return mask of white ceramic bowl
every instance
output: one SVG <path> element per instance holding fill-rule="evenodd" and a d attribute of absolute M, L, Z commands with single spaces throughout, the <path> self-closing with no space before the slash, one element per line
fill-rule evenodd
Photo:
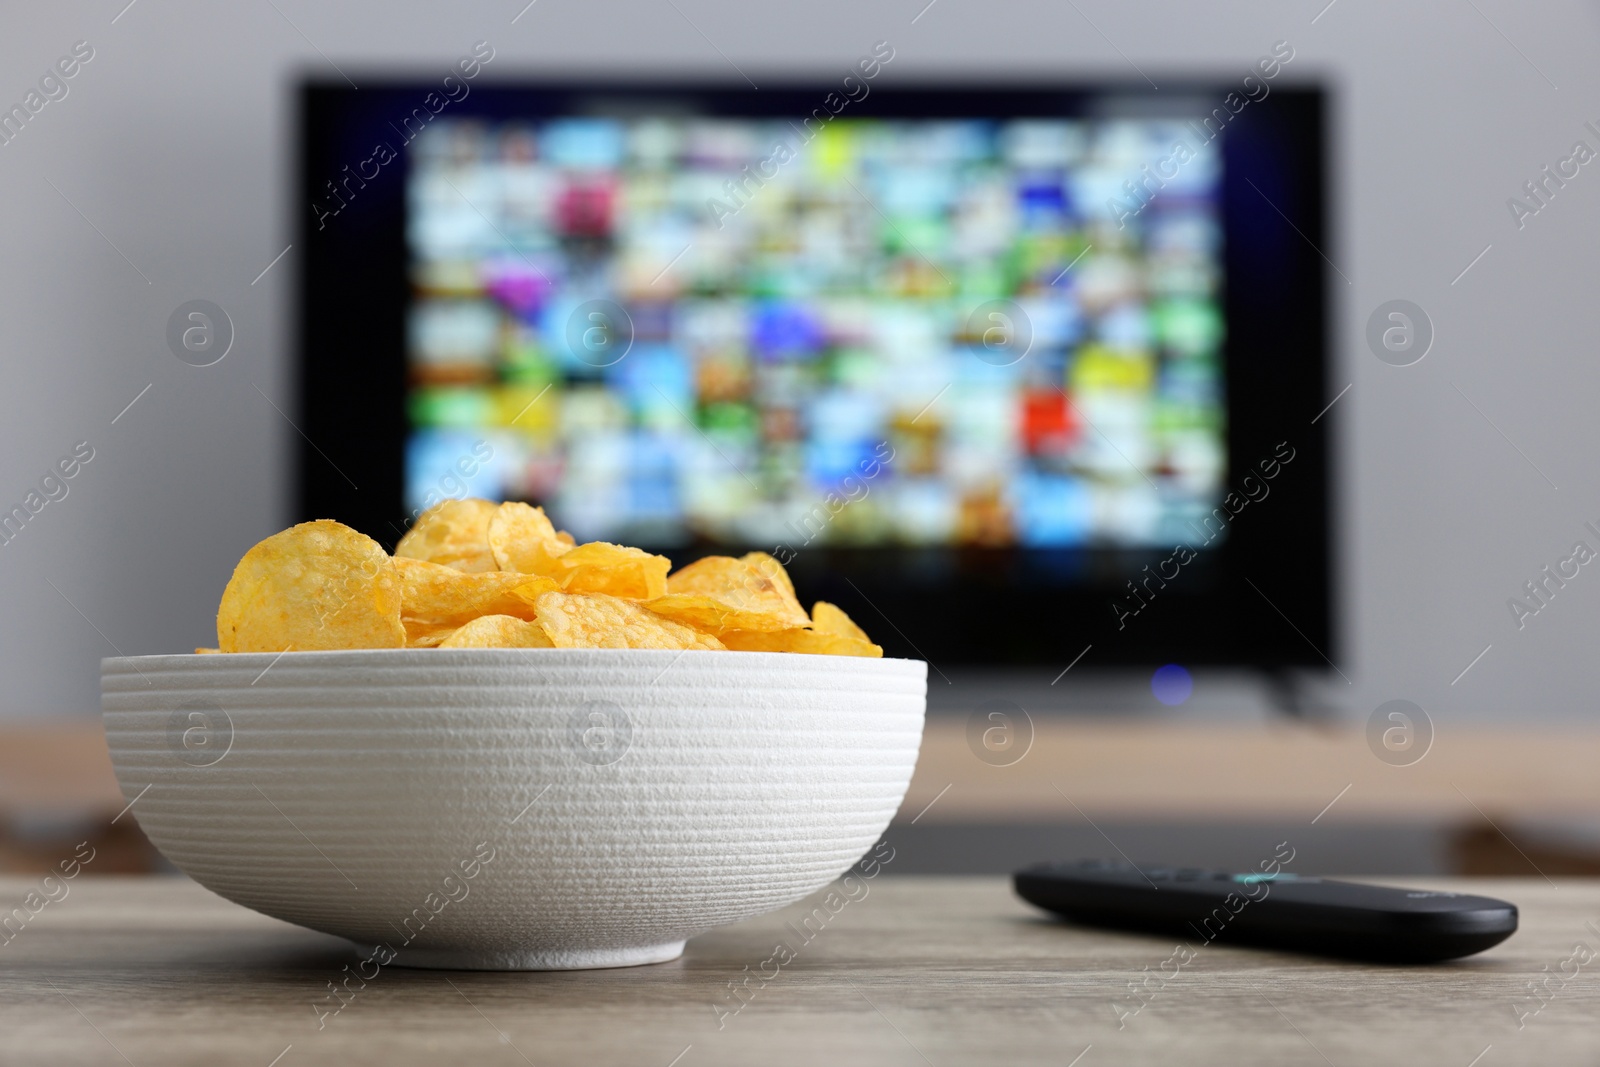
<path fill-rule="evenodd" d="M 210 890 L 260 912 L 347 938 L 409 966 L 485 969 L 558 969 L 631 965 L 673 959 L 695 933 L 780 907 L 822 887 L 850 867 L 877 840 L 904 797 L 920 746 L 927 668 L 921 661 L 710 651 L 426 649 L 111 658 L 101 664 L 106 736 L 119 783 L 145 833 L 172 862 Z"/>

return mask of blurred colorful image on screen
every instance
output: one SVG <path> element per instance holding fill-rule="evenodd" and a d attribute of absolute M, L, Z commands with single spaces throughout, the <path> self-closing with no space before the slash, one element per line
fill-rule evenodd
<path fill-rule="evenodd" d="M 1129 196 L 1142 171 L 1186 134 L 1179 122 L 1133 119 L 899 121 L 840 117 L 821 129 L 778 120 L 677 117 L 517 121 L 437 120 L 412 144 L 406 205 L 410 264 L 407 496 L 410 509 L 464 494 L 538 502 L 577 537 L 666 546 L 696 543 L 983 546 L 1032 548 L 1169 546 L 1221 500 L 1226 473 L 1219 154 L 1208 150 L 1187 161 L 1156 195 Z M 1145 206 L 1116 218 L 1107 202 Z"/>

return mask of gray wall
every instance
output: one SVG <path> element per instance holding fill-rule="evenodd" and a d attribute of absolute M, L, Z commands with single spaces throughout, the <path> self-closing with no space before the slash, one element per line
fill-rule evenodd
<path fill-rule="evenodd" d="M 74 442 L 90 441 L 96 456 L 0 555 L 0 716 L 94 713 L 100 655 L 173 651 L 211 643 L 215 603 L 233 562 L 253 541 L 287 523 L 290 424 L 287 317 L 295 251 L 252 284 L 291 239 L 286 186 L 289 80 L 299 70 L 359 72 L 397 62 L 439 72 L 479 38 L 495 46 L 494 76 L 523 70 L 673 67 L 738 77 L 731 69 L 838 72 L 880 38 L 897 47 L 893 74 L 997 70 L 1110 75 L 1205 73 L 1237 78 L 1278 39 L 1294 44 L 1294 75 L 1324 74 L 1338 81 L 1339 233 L 1323 250 L 1337 266 L 1338 382 L 1353 385 L 1329 416 L 1342 434 L 1345 639 L 1332 694 L 1362 716 L 1386 698 L 1413 698 L 1440 718 L 1588 715 L 1600 628 L 1600 565 L 1587 567 L 1519 633 L 1505 602 L 1544 565 L 1555 563 L 1600 515 L 1594 271 L 1600 163 L 1588 166 L 1519 232 L 1504 202 L 1581 137 L 1600 150 L 1584 121 L 1600 120 L 1594 11 L 1574 3 L 1546 3 L 1538 13 L 1507 0 L 1392 5 L 1350 0 L 1219 4 L 939 0 L 917 17 L 925 0 L 759 5 L 700 0 L 538 1 L 513 24 L 522 0 L 452 4 L 246 0 L 224 5 L 182 0 L 98 0 L 94 3 L 11 5 L 0 15 L 0 102 L 10 106 L 76 41 L 88 39 L 96 55 L 0 154 L 0 502 L 16 502 Z M 232 315 L 238 340 L 221 364 L 197 369 L 174 359 L 163 338 L 169 312 L 189 298 L 212 299 Z M 1390 298 L 1412 299 L 1429 313 L 1438 336 L 1423 362 L 1402 369 L 1379 362 L 1362 340 L 1368 314 Z M 1493 647 L 1455 686 L 1451 680 L 1489 644 Z M 1493 247 L 1458 283 L 1453 280 L 1488 244 Z"/>

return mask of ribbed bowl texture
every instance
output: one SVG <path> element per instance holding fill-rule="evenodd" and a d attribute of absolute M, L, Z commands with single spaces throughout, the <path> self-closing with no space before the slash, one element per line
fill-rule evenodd
<path fill-rule="evenodd" d="M 845 873 L 881 835 L 903 799 L 916 761 L 925 711 L 926 665 L 920 661 L 712 651 L 427 649 L 130 657 L 102 661 L 102 699 L 108 747 L 122 791 L 142 829 L 169 860 L 212 892 L 260 912 L 345 938 L 397 965 L 489 969 L 555 969 L 628 965 L 674 958 L 695 933 L 782 907 Z"/>

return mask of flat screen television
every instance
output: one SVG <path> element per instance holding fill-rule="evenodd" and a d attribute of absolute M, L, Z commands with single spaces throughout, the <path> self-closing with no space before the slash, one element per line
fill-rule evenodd
<path fill-rule="evenodd" d="M 456 82 L 374 78 L 301 87 L 297 179 L 302 517 L 336 517 L 392 545 L 427 505 L 463 494 L 538 503 L 581 540 L 619 541 L 665 552 L 681 563 L 704 554 L 767 550 L 787 563 L 803 598 L 838 602 L 894 653 L 948 665 L 1221 665 L 1322 668 L 1333 651 L 1327 429 L 1326 98 L 1317 87 L 1279 85 L 1257 99 L 1226 83 L 907 83 L 863 73 L 843 82 L 694 83 L 670 79 Z"/>

